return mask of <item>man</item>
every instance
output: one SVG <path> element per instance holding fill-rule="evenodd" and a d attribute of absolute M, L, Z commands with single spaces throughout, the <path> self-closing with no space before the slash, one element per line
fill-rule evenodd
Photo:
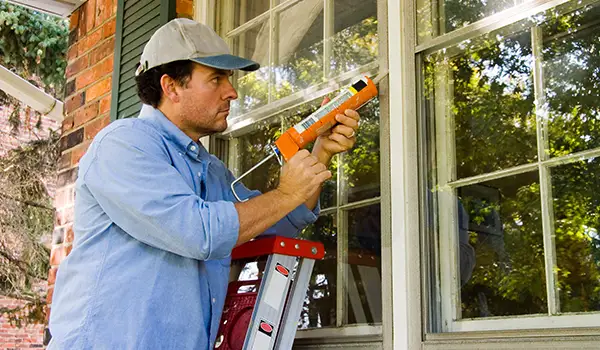
<path fill-rule="evenodd" d="M 177 19 L 158 29 L 144 48 L 136 79 L 140 98 L 145 103 L 138 118 L 114 122 L 99 133 L 80 163 L 76 188 L 74 249 L 61 265 L 57 277 L 50 321 L 50 330 L 53 337 L 48 349 L 210 349 L 214 344 L 224 303 L 232 249 L 262 233 L 295 236 L 300 229 L 316 220 L 321 184 L 332 175 L 325 167 L 334 154 L 348 150 L 354 145 L 359 115 L 350 109 L 337 117 L 338 125 L 316 141 L 311 154 L 305 150 L 299 152 L 283 167 L 278 188 L 265 194 L 239 188 L 240 195 L 251 200 L 236 203 L 230 189 L 233 176 L 217 158 L 209 154 L 198 141 L 201 137 L 226 130 L 230 103 L 237 95 L 229 80 L 233 70 L 240 69 L 251 71 L 259 68 L 258 63 L 230 55 L 226 43 L 209 28 L 191 20 Z"/>

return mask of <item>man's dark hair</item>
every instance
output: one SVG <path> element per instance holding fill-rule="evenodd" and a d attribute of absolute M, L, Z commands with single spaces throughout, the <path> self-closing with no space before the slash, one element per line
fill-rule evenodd
<path fill-rule="evenodd" d="M 194 66 L 192 61 L 186 60 L 181 60 L 172 62 L 159 66 L 153 68 L 135 77 L 137 88 L 137 92 L 140 99 L 143 103 L 153 106 L 155 108 L 159 105 L 162 95 L 162 89 L 160 83 L 161 77 L 165 74 L 169 76 L 177 82 L 181 86 L 185 87 L 191 78 L 192 71 Z"/>

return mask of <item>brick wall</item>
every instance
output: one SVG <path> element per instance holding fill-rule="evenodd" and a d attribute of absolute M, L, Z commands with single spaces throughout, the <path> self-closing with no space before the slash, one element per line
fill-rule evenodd
<path fill-rule="evenodd" d="M 51 266 L 48 282 L 48 317 L 50 312 L 56 274 L 59 264 L 71 252 L 74 235 L 73 226 L 74 184 L 76 179 L 79 161 L 87 150 L 94 136 L 110 122 L 111 93 L 116 23 L 117 0 L 89 0 L 71 15 L 69 41 L 65 108 L 66 118 L 62 124 L 61 153 L 55 200 L 56 213 L 55 228 L 52 241 Z M 193 18 L 193 0 L 177 0 L 176 7 L 177 17 Z"/>
<path fill-rule="evenodd" d="M 8 151 L 20 146 L 29 141 L 39 139 L 43 139 L 49 137 L 49 129 L 56 131 L 61 126 L 55 120 L 47 117 L 42 117 L 40 127 L 36 128 L 38 118 L 32 110 L 25 108 L 22 112 L 20 116 L 21 125 L 18 129 L 16 133 L 13 133 L 12 126 L 8 123 L 9 116 L 14 112 L 11 106 L 0 106 L 0 156 L 3 156 Z"/>
<path fill-rule="evenodd" d="M 0 349 L 6 350 L 11 349 L 38 349 L 43 347 L 42 343 L 43 339 L 44 327 L 43 325 L 30 325 L 20 328 L 13 327 L 4 316 L 0 315 Z M 0 307 L 14 308 L 22 305 L 23 303 L 10 298 L 0 297 Z"/>

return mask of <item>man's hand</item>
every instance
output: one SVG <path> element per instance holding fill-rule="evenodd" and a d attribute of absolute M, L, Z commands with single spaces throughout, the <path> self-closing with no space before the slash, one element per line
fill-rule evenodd
<path fill-rule="evenodd" d="M 280 178 L 280 183 L 276 190 L 280 192 L 285 197 L 297 202 L 297 206 L 305 202 L 319 190 L 322 183 L 329 179 L 332 175 L 325 165 L 319 161 L 316 157 L 312 155 L 306 150 L 300 150 L 283 166 Z"/>
<path fill-rule="evenodd" d="M 360 115 L 355 110 L 347 109 L 344 114 L 337 114 L 335 118 L 338 124 L 334 127 L 318 137 L 313 148 L 312 154 L 323 164 L 328 165 L 330 160 L 336 154 L 351 150 L 356 142 L 356 133 L 359 127 Z M 323 105 L 330 101 L 326 97 L 321 105 Z"/>

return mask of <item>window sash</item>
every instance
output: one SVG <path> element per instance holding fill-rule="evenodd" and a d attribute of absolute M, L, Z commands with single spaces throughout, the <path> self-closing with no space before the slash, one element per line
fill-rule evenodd
<path fill-rule="evenodd" d="M 560 314 L 556 268 L 557 264 L 554 237 L 554 225 L 551 168 L 558 165 L 569 164 L 600 156 L 600 147 L 559 157 L 549 158 L 545 151 L 548 147 L 548 130 L 547 119 L 548 111 L 543 108 L 545 99 L 542 63 L 542 35 L 540 26 L 530 28 L 532 49 L 534 61 L 532 69 L 536 104 L 536 131 L 538 159 L 534 162 L 466 178 L 456 180 L 454 120 L 448 103 L 453 95 L 450 69 L 446 61 L 437 64 L 435 75 L 435 98 L 428 107 L 434 114 L 435 135 L 423 131 L 432 142 L 431 149 L 435 151 L 435 162 L 438 166 L 430 185 L 438 184 L 437 204 L 433 209 L 439 220 L 433 224 L 438 225 L 439 235 L 435 239 L 440 250 L 435 252 L 424 250 L 422 254 L 433 254 L 434 258 L 440 257 L 434 264 L 440 268 L 438 275 L 435 269 L 424 269 L 423 281 L 439 281 L 439 285 L 431 284 L 429 290 L 439 287 L 437 293 L 441 306 L 439 310 L 432 304 L 436 298 L 431 298 L 428 306 L 430 318 L 441 319 L 441 324 L 429 319 L 428 332 L 464 332 L 498 330 L 580 327 L 590 327 L 600 325 L 600 312 Z M 546 282 L 548 315 L 527 315 L 474 319 L 460 319 L 460 294 L 458 260 L 458 231 L 455 219 L 458 213 L 455 192 L 456 188 L 537 170 L 539 175 Z M 509 26 L 531 16 L 568 2 L 564 1 L 532 1 L 497 14 L 417 46 L 417 62 L 421 62 L 428 53 L 453 46 L 467 39 L 472 39 L 497 29 Z M 570 11 L 599 1 L 585 1 L 574 4 L 574 8 L 566 7 Z M 433 169 L 423 159 L 421 164 L 424 169 Z M 422 123 L 429 117 L 423 112 Z M 424 185 L 423 191 L 427 191 L 428 187 Z"/>

